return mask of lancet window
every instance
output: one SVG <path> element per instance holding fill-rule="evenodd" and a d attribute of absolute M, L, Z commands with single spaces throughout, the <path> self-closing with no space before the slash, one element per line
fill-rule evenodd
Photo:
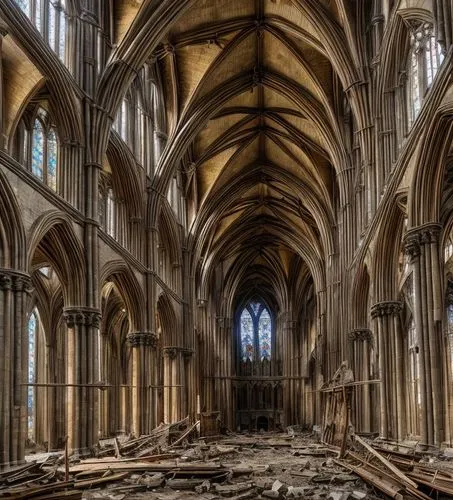
<path fill-rule="evenodd" d="M 408 112 L 409 125 L 412 125 L 420 111 L 422 102 L 426 92 L 431 85 L 442 62 L 444 57 L 442 53 L 440 44 L 438 44 L 434 36 L 432 23 L 421 23 L 419 24 L 412 24 L 410 34 L 410 49 L 407 68 L 408 77 L 407 82 Z"/>
<path fill-rule="evenodd" d="M 65 10 L 65 0 L 49 0 L 45 1 L 39 0 L 16 0 L 17 4 L 23 12 L 27 15 L 49 45 L 63 62 L 65 58 L 66 34 L 66 26 L 67 22 Z"/>

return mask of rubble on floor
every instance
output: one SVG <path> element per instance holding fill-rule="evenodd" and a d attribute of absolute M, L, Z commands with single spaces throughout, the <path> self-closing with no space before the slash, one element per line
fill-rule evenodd
<path fill-rule="evenodd" d="M 381 441 L 365 441 L 357 435 L 340 460 L 338 449 L 318 442 L 312 435 L 291 430 L 286 434 L 269 432 L 253 435 L 239 434 L 201 438 L 197 438 L 198 425 L 184 421 L 169 425 L 161 425 L 149 435 L 136 439 L 103 441 L 98 457 L 84 460 L 73 459 L 65 460 L 64 454 L 41 454 L 28 463 L 0 471 L 0 498 L 19 499 L 103 499 L 118 500 L 137 499 L 174 500 L 195 498 L 208 500 L 283 499 L 301 498 L 335 500 L 354 500 L 388 498 L 450 498 L 453 494 L 453 463 L 447 453 L 431 455 Z"/>

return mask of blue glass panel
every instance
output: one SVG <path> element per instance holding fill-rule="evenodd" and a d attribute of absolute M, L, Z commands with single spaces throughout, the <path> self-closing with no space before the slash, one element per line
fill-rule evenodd
<path fill-rule="evenodd" d="M 37 319 L 34 312 L 30 316 L 28 324 L 28 350 L 29 354 L 28 365 L 28 383 L 35 383 L 35 370 L 36 338 Z M 29 438 L 33 438 L 34 410 L 34 386 L 28 386 L 27 394 L 28 424 L 28 434 Z"/>
<path fill-rule="evenodd" d="M 252 361 L 254 356 L 254 334 L 253 321 L 251 316 L 248 310 L 244 309 L 241 315 L 240 329 L 241 349 L 241 355 L 243 362 L 248 360 Z"/>
<path fill-rule="evenodd" d="M 43 128 L 41 122 L 37 119 L 34 124 L 32 146 L 32 173 L 43 181 L 43 172 L 44 150 L 44 135 Z"/>
<path fill-rule="evenodd" d="M 258 328 L 258 333 L 259 355 L 261 360 L 265 359 L 270 360 L 271 356 L 271 320 L 270 315 L 267 309 L 263 309 L 259 319 Z"/>
<path fill-rule="evenodd" d="M 47 183 L 52 189 L 56 190 L 57 161 L 57 143 L 56 134 L 54 129 L 50 129 L 47 138 Z"/>

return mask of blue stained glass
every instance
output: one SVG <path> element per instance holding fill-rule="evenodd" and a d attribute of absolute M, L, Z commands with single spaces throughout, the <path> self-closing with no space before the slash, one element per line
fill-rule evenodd
<path fill-rule="evenodd" d="M 245 361 L 249 360 L 252 361 L 254 354 L 254 335 L 253 320 L 248 310 L 244 309 L 241 315 L 240 331 L 241 343 L 241 350 L 242 360 Z"/>
<path fill-rule="evenodd" d="M 30 316 L 28 324 L 28 383 L 35 383 L 35 369 L 36 339 L 37 319 L 34 311 Z M 31 440 L 33 438 L 34 416 L 34 386 L 28 386 L 27 396 L 28 416 L 28 436 Z"/>
<path fill-rule="evenodd" d="M 267 309 L 263 309 L 259 319 L 258 328 L 259 355 L 261 360 L 265 359 L 270 360 L 271 356 L 271 319 L 269 313 Z"/>
<path fill-rule="evenodd" d="M 30 15 L 30 9 L 29 0 L 16 0 L 17 5 L 18 5 L 23 12 L 29 17 Z"/>
<path fill-rule="evenodd" d="M 54 190 L 56 190 L 57 166 L 57 143 L 56 134 L 54 129 L 50 129 L 47 138 L 47 182 L 49 186 Z"/>
<path fill-rule="evenodd" d="M 37 119 L 35 122 L 33 131 L 32 152 L 32 173 L 40 179 L 43 180 L 43 173 L 44 151 L 44 136 L 43 127 L 40 121 Z"/>

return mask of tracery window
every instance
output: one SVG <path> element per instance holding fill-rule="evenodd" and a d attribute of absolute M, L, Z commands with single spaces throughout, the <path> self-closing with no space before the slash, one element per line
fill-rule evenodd
<path fill-rule="evenodd" d="M 432 24 L 428 23 L 420 23 L 416 24 L 412 24 L 410 32 L 410 48 L 407 71 L 408 75 L 407 84 L 408 112 L 409 126 L 414 122 L 420 110 L 423 99 L 426 92 L 431 85 L 442 62 L 444 57 L 440 46 L 434 37 Z"/>
<path fill-rule="evenodd" d="M 22 11 L 27 15 L 50 46 L 64 63 L 65 56 L 66 24 L 65 0 L 47 0 L 43 2 L 42 0 L 15 0 Z"/>
<path fill-rule="evenodd" d="M 56 132 L 49 119 L 49 116 L 44 109 L 39 108 L 33 125 L 31 151 L 31 172 L 55 191 L 57 188 L 57 173 L 58 151 L 58 145 Z"/>
<path fill-rule="evenodd" d="M 243 309 L 240 319 L 240 333 L 241 359 L 243 362 L 248 361 L 258 361 L 271 360 L 272 352 L 272 321 L 271 316 L 267 308 L 261 302 L 251 302 Z"/>
<path fill-rule="evenodd" d="M 36 313 L 34 310 L 29 317 L 28 326 L 28 383 L 32 384 L 36 382 L 35 378 L 36 370 L 36 346 L 38 322 Z M 29 385 L 27 389 L 27 415 L 28 437 L 31 441 L 34 437 L 35 409 L 35 391 L 34 386 Z"/>

